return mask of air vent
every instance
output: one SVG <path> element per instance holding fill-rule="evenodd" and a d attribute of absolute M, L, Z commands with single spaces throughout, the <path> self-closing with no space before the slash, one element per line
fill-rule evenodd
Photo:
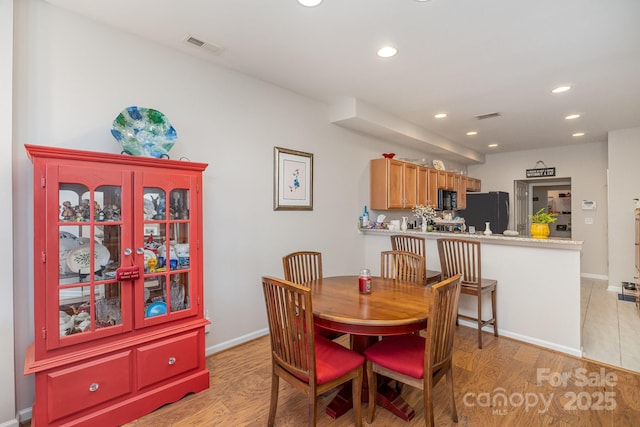
<path fill-rule="evenodd" d="M 198 47 L 203 47 L 205 44 L 205 42 L 198 39 L 194 37 L 190 36 L 188 36 L 186 40 L 189 43 L 194 45 Z"/>
<path fill-rule="evenodd" d="M 191 35 L 187 35 L 184 39 L 185 42 L 197 47 L 201 49 L 205 49 L 215 54 L 219 54 L 222 49 L 218 46 L 200 39 Z"/>
<path fill-rule="evenodd" d="M 476 119 L 481 120 L 493 118 L 498 117 L 499 117 L 502 115 L 498 112 L 493 112 L 491 113 L 483 114 L 475 116 Z"/>

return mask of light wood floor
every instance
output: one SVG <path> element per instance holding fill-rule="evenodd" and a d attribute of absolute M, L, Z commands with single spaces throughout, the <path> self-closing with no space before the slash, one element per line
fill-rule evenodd
<path fill-rule="evenodd" d="M 581 308 L 583 357 L 634 371 L 640 373 L 640 311 L 633 302 L 619 300 L 617 292 L 608 291 L 608 281 L 593 279 L 581 278 Z"/>
<path fill-rule="evenodd" d="M 497 338 L 485 333 L 483 350 L 478 350 L 475 330 L 461 326 L 456 329 L 454 364 L 455 394 L 460 426 L 640 426 L 640 374 L 547 350 L 502 337 Z M 267 422 L 270 392 L 270 353 L 268 336 L 253 341 L 209 357 L 207 362 L 211 375 L 211 386 L 209 390 L 183 398 L 127 425 L 131 427 L 160 426 L 265 426 Z M 306 398 L 281 380 L 276 426 L 307 426 Z M 404 385 L 402 396 L 416 409 L 416 417 L 409 422 L 402 421 L 384 409 L 378 408 L 373 425 L 386 426 L 424 426 L 421 392 Z M 451 420 L 445 384 L 443 380 L 435 389 L 435 421 L 438 426 L 456 425 Z M 353 415 L 351 411 L 335 421 L 325 414 L 323 409 L 318 416 L 318 426 L 353 426 Z M 321 398 L 322 408 L 332 399 L 334 391 Z M 363 415 L 368 405 L 363 404 Z M 506 396 L 507 402 L 499 399 Z"/>

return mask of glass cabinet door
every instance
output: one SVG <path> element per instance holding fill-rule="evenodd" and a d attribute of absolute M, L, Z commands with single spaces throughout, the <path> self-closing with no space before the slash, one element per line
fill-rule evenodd
<path fill-rule="evenodd" d="M 55 331 L 48 332 L 50 347 L 74 344 L 78 342 L 119 333 L 131 326 L 131 319 L 123 318 L 124 304 L 131 304 L 130 287 L 116 280 L 116 271 L 121 265 L 125 234 L 123 216 L 129 214 L 124 206 L 129 205 L 123 199 L 123 175 L 109 172 L 92 182 L 97 175 L 86 170 L 61 171 L 57 177 L 57 192 L 58 210 L 55 220 L 58 232 L 57 245 L 51 246 L 53 254 L 57 252 L 57 281 L 48 286 L 48 295 L 54 295 L 58 308 L 47 315 L 50 320 L 49 326 L 58 325 Z"/>
<path fill-rule="evenodd" d="M 190 216 L 190 206 L 192 202 L 191 178 L 187 176 L 173 176 L 169 178 L 153 174 L 145 174 L 144 180 L 145 184 L 140 193 L 144 207 L 142 215 L 143 226 L 137 230 L 136 240 L 143 242 L 144 262 L 144 285 L 141 293 L 137 290 L 136 297 L 141 299 L 142 303 L 140 309 L 136 308 L 136 325 L 147 325 L 159 323 L 178 317 L 183 317 L 194 313 L 191 302 L 193 281 L 191 275 L 191 264 L 190 260 L 192 228 Z"/>

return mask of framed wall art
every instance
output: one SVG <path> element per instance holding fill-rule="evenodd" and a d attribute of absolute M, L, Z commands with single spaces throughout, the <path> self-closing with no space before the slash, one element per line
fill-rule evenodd
<path fill-rule="evenodd" d="M 274 210 L 313 210 L 313 154 L 278 147 L 274 147 Z"/>

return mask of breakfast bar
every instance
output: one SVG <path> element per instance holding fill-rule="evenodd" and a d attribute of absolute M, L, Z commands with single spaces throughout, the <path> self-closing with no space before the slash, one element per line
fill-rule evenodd
<path fill-rule="evenodd" d="M 436 239 L 448 237 L 479 239 L 482 244 L 482 276 L 498 280 L 497 304 L 498 322 L 500 335 L 581 357 L 580 304 L 580 256 L 583 242 L 561 238 L 535 239 L 524 236 L 513 236 L 439 232 L 422 232 L 417 230 L 391 231 L 384 229 L 359 229 L 365 241 L 365 268 L 371 269 L 373 275 L 379 275 L 380 252 L 391 249 L 390 236 L 394 234 L 404 234 L 417 235 L 426 238 L 426 254 L 427 269 L 440 270 Z M 460 299 L 460 313 L 476 313 L 475 301 L 463 294 Z M 483 312 L 489 313 L 490 302 L 483 300 Z M 476 327 L 474 324 L 460 320 L 460 324 Z M 375 292 L 375 281 L 371 286 Z"/>

